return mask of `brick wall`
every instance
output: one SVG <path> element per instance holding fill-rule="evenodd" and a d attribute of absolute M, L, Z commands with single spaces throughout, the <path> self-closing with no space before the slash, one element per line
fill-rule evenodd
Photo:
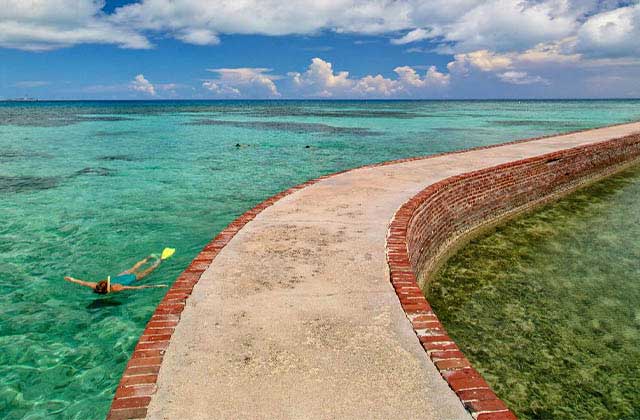
<path fill-rule="evenodd" d="M 634 135 L 517 161 L 449 178 L 428 187 L 400 207 L 390 225 L 387 240 L 387 256 L 392 284 L 420 342 L 444 378 L 474 417 L 480 420 L 515 419 L 514 415 L 494 393 L 447 334 L 422 292 L 422 288 L 435 268 L 456 245 L 479 229 L 566 193 L 590 181 L 600 178 L 638 161 L 640 154 L 640 135 Z"/>

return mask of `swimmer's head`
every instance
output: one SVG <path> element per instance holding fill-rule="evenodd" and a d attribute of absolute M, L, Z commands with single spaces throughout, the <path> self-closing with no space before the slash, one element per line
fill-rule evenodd
<path fill-rule="evenodd" d="M 93 293 L 103 294 L 107 294 L 108 292 L 109 286 L 107 280 L 102 280 L 97 283 L 93 290 L 95 292 Z"/>

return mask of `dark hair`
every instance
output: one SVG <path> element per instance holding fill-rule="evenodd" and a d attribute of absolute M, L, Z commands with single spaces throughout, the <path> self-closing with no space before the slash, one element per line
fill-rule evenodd
<path fill-rule="evenodd" d="M 102 294 L 107 294 L 108 292 L 108 285 L 106 280 L 102 280 L 97 283 L 93 290 L 94 290 L 95 293 Z"/>

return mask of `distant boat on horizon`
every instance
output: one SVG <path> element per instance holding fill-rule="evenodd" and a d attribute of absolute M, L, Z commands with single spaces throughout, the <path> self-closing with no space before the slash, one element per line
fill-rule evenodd
<path fill-rule="evenodd" d="M 39 101 L 39 99 L 31 97 L 25 96 L 24 97 L 18 98 L 12 98 L 4 99 L 0 99 L 0 101 L 9 102 L 35 102 Z"/>

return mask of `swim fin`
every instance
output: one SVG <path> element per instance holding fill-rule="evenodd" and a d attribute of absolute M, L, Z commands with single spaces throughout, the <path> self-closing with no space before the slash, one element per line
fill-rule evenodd
<path fill-rule="evenodd" d="M 175 249 L 173 248 L 165 248 L 162 252 L 160 260 L 165 260 L 169 258 L 175 253 Z"/>

